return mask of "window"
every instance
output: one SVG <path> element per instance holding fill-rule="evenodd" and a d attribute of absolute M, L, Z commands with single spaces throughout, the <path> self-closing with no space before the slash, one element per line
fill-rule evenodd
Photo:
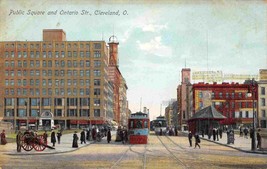
<path fill-rule="evenodd" d="M 73 76 L 76 76 L 74 77 L 78 76 L 77 71 L 78 70 L 74 70 L 73 72 Z"/>
<path fill-rule="evenodd" d="M 265 106 L 265 98 L 261 98 L 261 106 Z"/>
<path fill-rule="evenodd" d="M 68 76 L 72 76 L 72 71 L 70 70 L 68 70 Z"/>
<path fill-rule="evenodd" d="M 101 43 L 94 43 L 94 49 L 101 49 Z"/>
<path fill-rule="evenodd" d="M 100 109 L 94 109 L 94 117 L 100 117 Z"/>
<path fill-rule="evenodd" d="M 221 91 L 219 94 L 219 98 L 222 98 L 223 97 Z"/>
<path fill-rule="evenodd" d="M 43 51 L 43 58 L 46 58 L 46 51 Z"/>
<path fill-rule="evenodd" d="M 89 77 L 90 75 L 90 70 L 86 70 L 86 76 Z"/>
<path fill-rule="evenodd" d="M 55 66 L 58 67 L 59 67 L 59 61 L 57 60 L 55 60 Z"/>
<path fill-rule="evenodd" d="M 65 61 L 63 61 L 65 60 L 61 61 L 61 67 L 64 68 L 65 66 Z"/>
<path fill-rule="evenodd" d="M 33 98 L 30 100 L 31 106 L 39 106 L 39 99 L 35 98 Z"/>
<path fill-rule="evenodd" d="M 86 86 L 90 86 L 90 80 L 88 79 L 86 79 Z"/>
<path fill-rule="evenodd" d="M 43 65 L 42 63 L 43 67 L 45 67 L 47 66 L 47 63 L 44 59 L 43 61 Z"/>
<path fill-rule="evenodd" d="M 101 61 L 100 60 L 96 60 L 95 62 L 94 60 L 94 67 L 101 67 Z M 200 93 L 202 93 L 201 91 Z"/>
<path fill-rule="evenodd" d="M 239 99 L 240 98 L 242 98 L 242 93 L 240 91 L 238 94 Z"/>
<path fill-rule="evenodd" d="M 90 115 L 89 114 L 89 110 L 87 109 L 80 109 L 80 116 L 83 117 L 89 117 Z"/>
<path fill-rule="evenodd" d="M 80 101 L 80 106 L 89 106 L 90 104 L 90 99 L 88 98 L 81 98 Z"/>
<path fill-rule="evenodd" d="M 101 56 L 101 52 L 99 51 L 94 51 L 94 57 L 96 58 L 100 58 Z"/>
<path fill-rule="evenodd" d="M 229 98 L 229 93 L 226 93 L 226 98 Z"/>
<path fill-rule="evenodd" d="M 43 79 L 42 82 L 42 86 L 46 86 L 46 79 Z"/>
<path fill-rule="evenodd" d="M 75 57 L 77 57 L 77 52 L 75 50 L 73 53 L 74 58 Z"/>
<path fill-rule="evenodd" d="M 59 52 L 57 51 L 55 51 L 55 57 L 58 58 L 59 56 Z"/>
<path fill-rule="evenodd" d="M 48 62 L 48 67 L 52 67 L 52 61 L 50 59 Z"/>
<path fill-rule="evenodd" d="M 84 80 L 82 79 L 80 79 L 80 86 L 84 86 Z"/>
<path fill-rule="evenodd" d="M 68 57 L 72 57 L 72 52 L 70 51 L 68 51 Z"/>
<path fill-rule="evenodd" d="M 26 113 L 26 109 L 18 109 L 18 117 L 26 117 L 27 116 Z"/>
<path fill-rule="evenodd" d="M 235 107 L 235 102 L 232 102 L 232 109 L 236 108 Z"/>
<path fill-rule="evenodd" d="M 65 52 L 63 51 L 61 51 L 61 57 L 64 58 L 65 56 Z"/>
<path fill-rule="evenodd" d="M 66 110 L 68 111 L 67 115 L 71 117 L 72 116 L 77 116 L 77 110 L 75 109 L 70 109 Z"/>
<path fill-rule="evenodd" d="M 36 63 L 36 67 L 40 67 L 40 61 L 37 60 Z"/>
<path fill-rule="evenodd" d="M 197 97 L 202 98 L 203 97 L 203 93 L 201 92 L 199 92 L 199 96 Z"/>
<path fill-rule="evenodd" d="M 27 106 L 27 99 L 25 98 L 18 98 L 18 105 L 21 106 Z"/>
<path fill-rule="evenodd" d="M 86 51 L 86 58 L 89 58 L 90 56 L 90 52 L 88 51 Z"/>
<path fill-rule="evenodd" d="M 83 77 L 84 75 L 84 70 L 80 70 L 80 76 Z"/>
<path fill-rule="evenodd" d="M 48 57 L 51 58 L 52 58 L 52 52 L 50 50 L 48 53 Z"/>
<path fill-rule="evenodd" d="M 232 99 L 235 98 L 235 93 L 232 93 L 232 97 L 231 95 Z"/>
<path fill-rule="evenodd" d="M 30 53 L 30 57 L 33 58 L 34 58 L 34 52 L 32 50 Z"/>
<path fill-rule="evenodd" d="M 90 67 L 90 61 L 86 60 L 86 67 Z"/>
<path fill-rule="evenodd" d="M 23 57 L 26 58 L 27 58 L 27 52 L 25 50 L 23 53 Z"/>
<path fill-rule="evenodd" d="M 14 109 L 5 109 L 5 117 L 14 117 Z"/>
<path fill-rule="evenodd" d="M 51 98 L 42 98 L 42 105 L 45 106 L 51 106 Z"/>
<path fill-rule="evenodd" d="M 22 61 L 18 61 L 18 67 L 22 67 Z"/>
<path fill-rule="evenodd" d="M 249 112 L 248 111 L 244 112 L 246 113 L 246 118 L 249 118 Z"/>
<path fill-rule="evenodd" d="M 242 111 L 240 111 L 239 114 L 239 118 L 242 118 Z"/>
<path fill-rule="evenodd" d="M 76 86 L 77 84 L 77 80 L 75 78 L 73 81 L 73 85 Z"/>
<path fill-rule="evenodd" d="M 84 52 L 82 51 L 80 51 L 80 57 L 83 58 L 84 56 Z"/>
<path fill-rule="evenodd" d="M 23 67 L 25 67 L 26 69 L 27 65 L 27 61 L 24 60 L 23 63 Z"/>
<path fill-rule="evenodd" d="M 9 80 L 6 79 L 5 82 L 5 86 L 8 86 L 9 84 Z"/>
<path fill-rule="evenodd" d="M 266 117 L 266 111 L 265 110 L 261 110 L 262 117 L 266 118 L 264 117 Z"/>
<path fill-rule="evenodd" d="M 80 89 L 80 95 L 83 96 L 84 94 L 84 89 Z"/>
<path fill-rule="evenodd" d="M 94 76 L 101 76 L 101 71 L 99 70 L 94 70 Z"/>
<path fill-rule="evenodd" d="M 80 60 L 80 67 L 84 67 L 84 61 L 82 60 Z"/>
<path fill-rule="evenodd" d="M 265 87 L 261 87 L 261 95 L 265 95 Z"/>
<path fill-rule="evenodd" d="M 69 68 L 73 67 L 72 66 L 72 63 L 69 59 L 67 62 Z"/>
<path fill-rule="evenodd" d="M 52 76 L 52 70 L 48 70 L 48 76 Z"/>
<path fill-rule="evenodd" d="M 5 53 L 5 58 L 8 58 L 9 54 L 9 52 L 7 50 Z"/>
<path fill-rule="evenodd" d="M 11 57 L 14 58 L 14 51 L 11 51 Z"/>
<path fill-rule="evenodd" d="M 61 98 L 55 98 L 54 103 L 55 101 L 54 105 L 55 103 L 55 106 L 63 106 L 63 99 Z"/>
<path fill-rule="evenodd" d="M 5 61 L 5 67 L 9 67 L 9 62 L 7 61 Z"/>
<path fill-rule="evenodd" d="M 19 50 L 18 54 L 18 58 L 21 58 L 22 56 L 22 54 Z"/>
<path fill-rule="evenodd" d="M 77 61 L 75 59 L 73 62 L 73 67 L 77 67 Z"/>
<path fill-rule="evenodd" d="M 15 105 L 14 101 L 16 100 L 13 98 L 5 98 L 5 106 L 14 106 Z"/>
<path fill-rule="evenodd" d="M 100 95 L 100 89 L 94 89 L 94 95 Z"/>
<path fill-rule="evenodd" d="M 58 117 L 62 116 L 62 109 L 55 109 L 54 111 L 54 115 L 56 116 L 60 116 Z"/>
<path fill-rule="evenodd" d="M 77 102 L 77 98 L 68 98 L 67 101 L 67 106 L 77 106 L 78 105 Z"/>
<path fill-rule="evenodd" d="M 67 80 L 68 86 L 71 86 L 71 79 L 69 79 Z"/>
<path fill-rule="evenodd" d="M 94 85 L 96 86 L 100 86 L 100 79 L 94 79 Z"/>
<path fill-rule="evenodd" d="M 100 106 L 100 99 L 96 98 L 94 100 L 94 106 Z"/>

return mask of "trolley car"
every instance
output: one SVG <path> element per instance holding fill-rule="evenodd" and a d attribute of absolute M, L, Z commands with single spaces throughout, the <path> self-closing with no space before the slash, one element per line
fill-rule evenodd
<path fill-rule="evenodd" d="M 153 128 L 155 132 L 156 135 L 165 135 L 167 131 L 167 122 L 164 116 L 159 116 L 155 119 L 157 120 L 153 120 Z"/>
<path fill-rule="evenodd" d="M 149 131 L 150 121 L 148 115 L 148 114 L 140 112 L 136 112 L 138 113 L 131 114 L 128 120 L 129 142 L 131 144 L 147 144 L 147 142 Z"/>

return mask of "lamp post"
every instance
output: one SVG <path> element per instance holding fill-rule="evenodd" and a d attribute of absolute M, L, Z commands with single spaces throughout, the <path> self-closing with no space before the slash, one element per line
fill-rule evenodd
<path fill-rule="evenodd" d="M 253 78 L 250 84 L 249 93 L 248 93 L 250 97 L 251 95 L 253 103 L 252 105 L 253 113 L 252 112 L 253 116 L 253 124 L 252 129 L 251 133 L 252 131 L 251 146 L 251 150 L 254 151 L 255 151 L 256 147 L 256 134 L 255 130 L 256 126 L 255 109 L 255 102 L 254 104 L 255 99 L 256 83 L 254 79 L 255 78 Z"/>

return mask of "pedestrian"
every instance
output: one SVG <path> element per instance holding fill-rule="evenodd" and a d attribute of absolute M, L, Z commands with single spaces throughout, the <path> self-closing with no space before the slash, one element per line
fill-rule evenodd
<path fill-rule="evenodd" d="M 96 140 L 96 129 L 94 127 L 92 130 L 92 134 L 93 140 Z"/>
<path fill-rule="evenodd" d="M 20 130 L 19 130 L 16 136 L 17 152 L 21 152 L 21 140 L 22 134 Z"/>
<path fill-rule="evenodd" d="M 58 144 L 60 144 L 61 137 L 62 135 L 61 131 L 59 131 L 58 130 L 57 135 Z"/>
<path fill-rule="evenodd" d="M 124 136 L 123 137 L 126 144 L 128 141 L 128 132 L 126 128 L 124 131 Z"/>
<path fill-rule="evenodd" d="M 197 132 L 194 137 L 195 137 L 195 149 L 197 145 L 200 149 L 200 147 L 199 142 L 200 144 L 200 138 Z"/>
<path fill-rule="evenodd" d="M 121 130 L 120 133 L 121 140 L 124 145 L 124 130 Z"/>
<path fill-rule="evenodd" d="M 85 143 L 86 144 L 85 132 L 84 128 L 80 135 L 80 138 L 81 144 Z"/>
<path fill-rule="evenodd" d="M 79 139 L 77 135 L 77 131 L 75 131 L 73 135 L 73 139 L 72 148 L 78 148 L 78 139 Z"/>
<path fill-rule="evenodd" d="M 214 127 L 212 131 L 213 141 L 217 140 L 216 139 L 216 129 Z"/>
<path fill-rule="evenodd" d="M 204 137 L 204 129 L 201 130 L 202 138 Z"/>
<path fill-rule="evenodd" d="M 190 130 L 188 134 L 188 138 L 190 146 L 191 148 L 192 146 L 192 134 Z"/>
<path fill-rule="evenodd" d="M 89 130 L 87 128 L 86 133 L 86 140 L 89 141 L 90 141 L 89 138 Z"/>
<path fill-rule="evenodd" d="M 240 128 L 240 137 L 243 137 L 243 129 L 241 125 Z"/>
<path fill-rule="evenodd" d="M 175 136 L 178 136 L 178 130 L 176 125 L 174 131 L 175 129 Z"/>
<path fill-rule="evenodd" d="M 246 126 L 244 130 L 245 138 L 248 138 L 247 133 L 248 135 L 248 128 Z"/>
<path fill-rule="evenodd" d="M 0 135 L 1 139 L 1 145 L 3 145 L 7 144 L 5 131 L 4 129 Z"/>
<path fill-rule="evenodd" d="M 261 137 L 260 133 L 261 129 L 258 129 L 257 134 L 257 148 L 260 149 L 261 149 Z"/>
<path fill-rule="evenodd" d="M 222 138 L 223 131 L 222 128 L 219 128 L 219 132 L 220 138 L 221 140 Z"/>
<path fill-rule="evenodd" d="M 111 133 L 110 129 L 108 129 L 107 136 L 107 142 L 110 143 L 111 139 Z"/>
<path fill-rule="evenodd" d="M 217 127 L 216 129 L 216 136 L 218 142 L 219 140 L 219 131 Z"/>
<path fill-rule="evenodd" d="M 54 147 L 56 142 L 56 138 L 54 130 L 52 130 L 51 135 L 51 143 L 53 143 L 53 147 Z"/>
<path fill-rule="evenodd" d="M 47 136 L 47 131 L 45 131 L 43 135 L 44 142 L 47 146 L 47 140 L 48 134 Z M 25 134 L 25 133 L 24 132 L 24 134 Z"/>

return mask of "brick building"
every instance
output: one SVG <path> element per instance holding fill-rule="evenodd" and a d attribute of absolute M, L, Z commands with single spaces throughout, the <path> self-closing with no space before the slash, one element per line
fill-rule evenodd
<path fill-rule="evenodd" d="M 193 99 L 193 103 L 192 108 L 193 114 L 205 107 L 212 105 L 227 118 L 220 123 L 227 125 L 232 125 L 236 126 L 243 125 L 252 126 L 253 120 L 253 96 L 254 98 L 254 110 L 257 114 L 257 101 L 258 95 L 257 90 L 257 86 L 255 86 L 255 94 L 251 96 L 248 96 L 248 91 L 249 93 L 252 87 L 250 81 L 247 81 L 246 84 L 230 83 L 224 83 L 220 84 L 214 83 L 213 84 L 203 83 L 193 84 L 192 89 Z"/>
<path fill-rule="evenodd" d="M 117 47 L 118 43 L 110 39 L 109 43 L 110 51 L 105 41 L 66 41 L 66 33 L 61 29 L 43 30 L 43 41 L 8 41 L 0 42 L 0 77 L 2 80 L 0 82 L 0 119 L 10 122 L 17 128 L 23 127 L 48 128 L 57 125 L 67 128 L 85 127 L 92 125 L 104 124 L 114 119 L 119 122 L 119 90 L 121 74 L 117 66 Z M 111 79 L 111 83 L 107 82 Z"/>

